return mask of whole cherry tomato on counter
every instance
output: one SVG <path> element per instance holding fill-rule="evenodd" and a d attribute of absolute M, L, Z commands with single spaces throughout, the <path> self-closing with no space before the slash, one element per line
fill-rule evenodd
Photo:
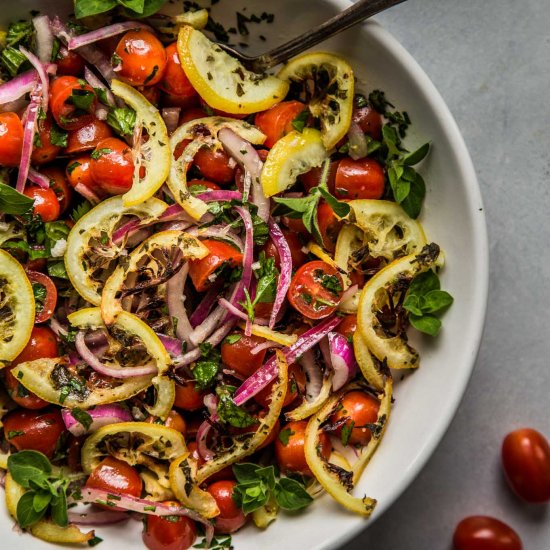
<path fill-rule="evenodd" d="M 520 539 L 516 532 L 506 524 L 495 518 L 487 516 L 471 516 L 462 520 L 456 527 L 453 537 L 453 550 L 522 550 L 522 544 Z"/>

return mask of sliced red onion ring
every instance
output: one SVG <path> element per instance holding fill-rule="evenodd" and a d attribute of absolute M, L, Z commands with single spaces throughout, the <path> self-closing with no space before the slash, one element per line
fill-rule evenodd
<path fill-rule="evenodd" d="M 339 325 L 342 319 L 341 317 L 329 317 L 307 331 L 291 346 L 282 350 L 288 363 L 292 364 L 305 352 L 309 350 L 331 331 Z M 235 404 L 240 406 L 250 399 L 267 386 L 276 378 L 278 371 L 275 357 L 271 357 L 267 362 L 243 383 L 236 391 L 233 399 Z"/>
<path fill-rule="evenodd" d="M 277 316 L 284 302 L 292 277 L 292 257 L 289 246 L 282 232 L 277 224 L 270 218 L 268 222 L 270 236 L 279 255 L 280 261 L 280 272 L 275 299 L 269 322 L 269 328 L 273 329 L 277 320 Z"/>
<path fill-rule="evenodd" d="M 183 346 L 183 342 L 178 338 L 171 337 L 158 333 L 156 333 L 157 336 L 162 343 L 166 350 L 171 356 L 175 357 L 181 355 Z"/>
<path fill-rule="evenodd" d="M 81 331 L 76 334 L 75 345 L 76 349 L 84 361 L 93 369 L 103 375 L 112 377 L 117 379 L 148 375 L 157 373 L 157 367 L 152 364 L 145 365 L 140 367 L 130 367 L 124 368 L 110 367 L 102 363 L 87 346 L 85 340 L 85 335 L 84 331 Z"/>
<path fill-rule="evenodd" d="M 316 360 L 315 355 L 311 349 L 309 349 L 303 353 L 299 361 L 304 371 L 306 378 L 306 395 L 305 393 L 306 400 L 310 402 L 316 399 L 320 394 L 323 383 L 323 373 L 320 366 Z"/>
<path fill-rule="evenodd" d="M 107 525 L 121 522 L 130 518 L 131 516 L 125 512 L 110 511 L 110 510 L 91 509 L 80 513 L 69 509 L 68 514 L 68 519 L 70 523 L 82 525 Z"/>
<path fill-rule="evenodd" d="M 55 316 L 52 316 L 49 321 L 50 327 L 54 332 L 56 335 L 61 336 L 66 336 L 69 334 L 68 333 L 67 329 L 63 327 L 59 321 L 57 320 Z"/>
<path fill-rule="evenodd" d="M 199 455 L 203 460 L 208 461 L 214 458 L 215 454 L 208 446 L 207 440 L 212 427 L 211 423 L 205 420 L 200 425 L 197 431 L 196 439 L 197 443 L 197 450 Z M 215 415 L 215 410 L 214 413 L 210 413 Z"/>
<path fill-rule="evenodd" d="M 251 355 L 256 355 L 265 349 L 278 348 L 282 347 L 282 345 L 272 341 L 266 340 L 266 341 L 259 344 L 254 347 L 250 350 Z"/>
<path fill-rule="evenodd" d="M 163 213 L 158 220 L 164 221 L 185 220 L 193 221 L 185 212 L 179 204 L 173 204 L 168 207 Z"/>
<path fill-rule="evenodd" d="M 189 338 L 193 345 L 196 346 L 201 343 L 213 333 L 216 329 L 225 313 L 225 309 L 220 305 L 199 325 L 189 334 Z"/>
<path fill-rule="evenodd" d="M 224 298 L 219 299 L 219 304 L 235 316 L 243 320 L 248 321 L 249 319 L 248 315 L 244 312 L 240 310 L 239 309 Z"/>
<path fill-rule="evenodd" d="M 40 80 L 41 84 L 41 91 L 40 89 L 41 96 L 42 108 L 45 114 L 48 110 L 49 96 L 49 78 L 44 66 L 42 62 L 31 52 L 24 48 L 25 47 L 19 46 L 19 51 L 26 57 L 36 70 Z"/>
<path fill-rule="evenodd" d="M 112 236 L 112 240 L 115 244 L 119 244 L 126 237 L 134 233 L 139 230 L 140 226 L 140 220 L 136 219 L 132 219 L 114 231 Z"/>
<path fill-rule="evenodd" d="M 98 41 L 115 36 L 124 32 L 132 30 L 137 30 L 146 29 L 152 31 L 151 27 L 142 23 L 131 21 L 125 21 L 127 22 L 118 23 L 111 25 L 80 35 L 71 37 L 67 45 L 69 50 L 74 50 L 87 45 L 92 44 Z"/>
<path fill-rule="evenodd" d="M 191 325 L 195 328 L 205 321 L 214 304 L 217 300 L 224 281 L 219 280 L 209 289 L 191 316 L 190 321 Z"/>
<path fill-rule="evenodd" d="M 357 365 L 352 345 L 345 336 L 335 332 L 329 332 L 327 336 L 328 342 L 330 364 L 334 370 L 334 374 L 332 386 L 333 390 L 337 391 L 343 387 L 357 372 Z"/>
<path fill-rule="evenodd" d="M 36 33 L 36 41 L 38 57 L 42 63 L 49 63 L 51 59 L 53 47 L 54 38 L 49 18 L 47 15 L 41 15 L 36 17 L 32 20 Z"/>
<path fill-rule="evenodd" d="M 161 110 L 161 115 L 166 125 L 169 134 L 173 133 L 178 126 L 179 119 L 181 108 L 177 107 L 168 107 Z"/>
<path fill-rule="evenodd" d="M 166 288 L 167 294 L 167 302 L 169 313 L 172 319 L 177 319 L 176 333 L 180 346 L 174 356 L 179 356 L 182 352 L 181 339 L 191 345 L 190 335 L 193 329 L 189 320 L 185 305 L 185 299 L 184 290 L 185 284 L 189 270 L 189 265 L 187 262 L 173 277 L 168 280 Z"/>
<path fill-rule="evenodd" d="M 105 121 L 107 118 L 109 113 L 108 108 L 102 105 L 100 105 L 96 108 L 95 113 L 95 115 L 98 120 Z"/>
<path fill-rule="evenodd" d="M 98 204 L 102 200 L 88 187 L 84 183 L 79 183 L 74 187 L 75 191 L 81 195 L 94 205 Z"/>
<path fill-rule="evenodd" d="M 214 414 L 216 412 L 217 408 L 218 400 L 216 396 L 211 393 L 206 395 L 203 399 L 204 404 L 205 406 L 208 410 L 210 414 Z"/>
<path fill-rule="evenodd" d="M 32 168 L 29 168 L 28 180 L 34 183 L 42 188 L 46 189 L 50 187 L 50 179 L 46 176 L 38 172 Z"/>
<path fill-rule="evenodd" d="M 244 248 L 244 244 L 242 240 L 232 229 L 230 225 L 223 226 L 221 225 L 215 225 L 204 228 L 195 227 L 189 230 L 188 233 L 199 238 L 211 238 L 227 240 L 242 252 Z"/>
<path fill-rule="evenodd" d="M 62 409 L 61 414 L 65 425 L 68 431 L 75 436 L 79 437 L 87 433 L 95 431 L 104 426 L 124 422 L 128 422 L 133 420 L 132 415 L 122 406 L 115 404 L 110 404 L 106 405 L 99 405 L 92 409 L 85 411 L 92 419 L 91 425 L 87 427 L 82 424 L 73 416 L 73 412 L 69 409 Z"/>
<path fill-rule="evenodd" d="M 349 148 L 348 155 L 354 160 L 358 160 L 367 156 L 368 152 L 368 145 L 366 137 L 359 125 L 356 122 L 352 121 L 348 133 L 348 144 Z"/>
<path fill-rule="evenodd" d="M 8 103 L 17 100 L 34 89 L 39 78 L 38 72 L 33 69 L 25 72 L 0 86 L 0 104 Z M 45 70 L 48 74 L 55 75 L 57 70 L 57 65 L 49 63 L 44 65 Z"/>
<path fill-rule="evenodd" d="M 197 195 L 197 198 L 206 202 L 221 201 L 242 200 L 242 195 L 239 191 L 225 190 L 210 190 Z"/>
<path fill-rule="evenodd" d="M 24 191 L 30 167 L 33 145 L 41 99 L 42 99 L 41 90 L 41 85 L 37 84 L 31 95 L 31 101 L 27 109 L 24 119 L 24 126 L 23 143 L 20 163 L 16 185 L 16 190 L 22 193 Z"/>
<path fill-rule="evenodd" d="M 91 87 L 103 90 L 105 94 L 107 101 L 108 106 L 111 107 L 115 106 L 115 100 L 114 96 L 111 91 L 88 67 L 85 67 L 84 72 L 84 76 L 86 81 Z"/>
<path fill-rule="evenodd" d="M 359 288 L 357 284 L 353 284 L 355 285 L 352 285 L 344 292 L 340 301 L 340 303 L 343 303 L 347 301 L 347 300 L 351 298 L 358 292 Z"/>

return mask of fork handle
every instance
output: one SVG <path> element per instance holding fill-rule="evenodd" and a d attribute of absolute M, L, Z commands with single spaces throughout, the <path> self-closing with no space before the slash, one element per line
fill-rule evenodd
<path fill-rule="evenodd" d="M 315 28 L 260 56 L 257 61 L 255 69 L 267 70 L 314 46 L 323 41 L 386 9 L 405 1 L 406 0 L 358 0 L 355 4 Z"/>

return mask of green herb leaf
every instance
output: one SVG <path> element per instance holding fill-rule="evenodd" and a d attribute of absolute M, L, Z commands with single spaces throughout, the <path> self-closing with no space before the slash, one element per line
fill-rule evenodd
<path fill-rule="evenodd" d="M 39 513 L 46 509 L 49 505 L 52 499 L 52 496 L 50 492 L 41 491 L 34 493 L 33 503 L 33 507 L 35 512 Z"/>
<path fill-rule="evenodd" d="M 117 4 L 116 0 L 75 0 L 75 17 L 78 19 L 105 12 L 110 10 L 116 6 Z"/>
<path fill-rule="evenodd" d="M 116 132 L 122 135 L 133 135 L 137 118 L 136 111 L 128 107 L 116 107 L 110 109 L 106 121 Z"/>
<path fill-rule="evenodd" d="M 50 139 L 52 144 L 59 147 L 67 147 L 68 143 L 68 132 L 60 128 L 57 124 L 53 123 L 51 128 Z"/>
<path fill-rule="evenodd" d="M 325 200 L 331 207 L 337 216 L 344 218 L 350 213 L 350 207 L 348 203 L 341 201 L 337 199 L 327 190 L 319 186 L 319 191 Z"/>
<path fill-rule="evenodd" d="M 88 546 L 93 547 L 94 547 L 103 542 L 103 541 L 104 540 L 97 536 L 94 536 L 93 538 L 87 541 Z"/>
<path fill-rule="evenodd" d="M 35 495 L 35 491 L 28 491 L 22 495 L 17 504 L 16 514 L 18 523 L 22 528 L 26 528 L 38 522 L 46 513 L 46 507 L 39 512 L 36 511 L 33 504 Z"/>
<path fill-rule="evenodd" d="M 112 153 L 112 150 L 108 148 L 102 148 L 98 149 L 95 149 L 91 154 L 91 158 L 95 160 L 96 160 L 100 159 L 102 155 L 104 155 Z"/>
<path fill-rule="evenodd" d="M 92 209 L 92 204 L 88 201 L 84 201 L 75 207 L 73 211 L 70 216 L 73 221 L 76 222 L 86 214 Z"/>
<path fill-rule="evenodd" d="M 276 268 L 274 259 L 266 257 L 265 252 L 262 251 L 259 256 L 260 268 L 254 272 L 255 276 L 258 280 L 257 284 L 256 295 L 253 303 L 254 307 L 258 303 L 269 303 L 274 301 L 277 289 L 277 283 L 279 272 Z"/>
<path fill-rule="evenodd" d="M 25 488 L 30 488 L 29 481 L 43 479 L 52 473 L 52 468 L 47 456 L 37 451 L 29 450 L 24 450 L 8 456 L 8 470 L 14 480 L 20 485 Z"/>
<path fill-rule="evenodd" d="M 236 343 L 241 339 L 243 335 L 240 333 L 234 333 L 236 334 L 231 334 L 227 336 L 224 340 L 224 342 L 230 345 L 232 345 Z"/>
<path fill-rule="evenodd" d="M 0 212 L 13 215 L 24 215 L 32 211 L 34 200 L 20 193 L 10 186 L 0 182 Z"/>
<path fill-rule="evenodd" d="M 426 143 L 420 147 L 415 151 L 403 157 L 403 164 L 408 166 L 412 166 L 417 164 L 425 158 L 429 152 L 430 148 L 430 143 Z"/>
<path fill-rule="evenodd" d="M 201 390 L 205 389 L 211 385 L 219 371 L 221 360 L 221 353 L 209 343 L 204 343 L 199 345 L 201 352 L 201 356 L 200 360 L 196 362 L 192 372 L 196 382 L 197 388 Z"/>
<path fill-rule="evenodd" d="M 71 413 L 74 418 L 84 427 L 86 431 L 90 428 L 93 422 L 92 416 L 87 412 L 77 407 L 72 409 Z"/>
<path fill-rule="evenodd" d="M 411 325 L 418 330 L 431 336 L 437 336 L 440 330 L 442 325 L 441 320 L 434 316 L 430 314 L 426 314 L 421 316 L 411 315 L 409 317 Z"/>
<path fill-rule="evenodd" d="M 292 431 L 290 427 L 285 428 L 279 432 L 278 437 L 279 441 L 284 445 L 282 446 L 287 446 L 289 441 L 290 436 L 294 435 L 295 432 Z"/>
<path fill-rule="evenodd" d="M 72 92 L 67 101 L 76 107 L 76 108 L 86 112 L 89 112 L 95 99 L 95 93 L 91 90 L 79 88 L 74 88 Z"/>
<path fill-rule="evenodd" d="M 453 298 L 448 292 L 439 290 L 434 290 L 424 295 L 424 303 L 422 307 L 422 311 L 426 313 L 433 313 L 438 312 L 450 306 L 453 302 Z"/>
<path fill-rule="evenodd" d="M 144 9 L 144 0 L 117 0 L 119 4 L 132 11 L 138 14 L 142 14 Z"/>
<path fill-rule="evenodd" d="M 294 129 L 299 132 L 302 133 L 307 123 L 310 114 L 309 109 L 305 109 L 299 114 L 298 114 L 291 124 Z"/>
<path fill-rule="evenodd" d="M 219 399 L 217 410 L 217 413 L 221 421 L 235 427 L 242 428 L 246 428 L 258 423 L 258 420 L 247 412 L 244 408 L 235 405 L 232 398 L 234 391 L 231 386 L 219 386 L 215 389 Z"/>
<path fill-rule="evenodd" d="M 68 280 L 68 276 L 66 270 L 65 265 L 63 260 L 58 261 L 48 262 L 47 266 L 48 276 L 55 277 Z"/>
<path fill-rule="evenodd" d="M 345 423 L 342 427 L 341 432 L 341 440 L 343 445 L 346 446 L 348 445 L 355 423 L 353 420 L 349 420 L 351 421 Z"/>
<path fill-rule="evenodd" d="M 275 487 L 274 493 L 277 504 L 283 509 L 289 511 L 297 511 L 305 508 L 313 502 L 313 498 L 309 495 L 302 484 L 295 480 L 287 477 L 282 477 Z"/>
<path fill-rule="evenodd" d="M 67 503 L 66 494 L 64 490 L 61 490 L 58 496 L 53 498 L 51 502 L 51 516 L 53 521 L 58 525 L 65 528 L 68 524 Z"/>
<path fill-rule="evenodd" d="M 10 24 L 6 36 L 6 46 L 17 46 L 22 45 L 27 47 L 31 47 L 35 32 L 33 23 L 30 21 L 20 21 Z"/>

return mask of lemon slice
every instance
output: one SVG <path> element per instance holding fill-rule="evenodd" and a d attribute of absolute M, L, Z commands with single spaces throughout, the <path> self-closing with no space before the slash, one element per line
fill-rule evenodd
<path fill-rule="evenodd" d="M 4 362 L 11 361 L 16 358 L 28 342 L 34 325 L 35 311 L 35 303 L 32 286 L 21 264 L 7 252 L 0 250 L 0 368 L 5 366 Z"/>
<path fill-rule="evenodd" d="M 354 75 L 352 67 L 342 58 L 332 53 L 317 52 L 304 54 L 293 59 L 286 64 L 277 76 L 291 84 L 304 85 L 309 109 L 313 116 L 320 119 L 323 142 L 326 148 L 330 150 L 346 135 L 350 127 L 353 109 L 354 89 Z M 308 86 L 309 81 L 312 85 Z"/>
<path fill-rule="evenodd" d="M 307 172 L 312 168 L 321 166 L 327 156 L 327 152 L 325 148 L 321 134 L 318 130 L 311 128 L 305 128 L 302 133 L 296 131 L 292 131 L 276 142 L 266 158 L 261 176 L 261 182 L 265 196 L 270 197 L 285 190 L 294 184 L 298 176 Z"/>
<path fill-rule="evenodd" d="M 157 108 L 153 105 L 139 92 L 134 88 L 118 80 L 113 80 L 111 84 L 112 92 L 136 111 L 136 126 L 141 126 L 148 137 L 147 141 L 142 143 L 138 154 L 134 154 L 134 174 L 132 186 L 128 192 L 123 195 L 124 206 L 133 206 L 141 203 L 153 196 L 166 180 L 170 171 L 171 157 L 168 145 L 168 134 L 165 123 Z M 142 178 L 142 167 L 146 169 Z"/>
<path fill-rule="evenodd" d="M 97 305 L 101 304 L 101 292 L 104 282 L 101 273 L 102 268 L 113 269 L 111 262 L 115 263 L 123 249 L 111 242 L 111 237 L 113 232 L 125 217 L 137 217 L 140 226 L 149 224 L 157 219 L 167 207 L 167 203 L 155 198 L 151 198 L 141 204 L 125 208 L 121 195 L 104 200 L 84 216 L 80 218 L 72 229 L 67 239 L 67 247 L 64 259 L 67 273 L 72 284 L 79 294 L 90 304 Z"/>
<path fill-rule="evenodd" d="M 203 33 L 188 26 L 182 26 L 178 38 L 178 51 L 182 67 L 194 88 L 210 107 L 232 114 L 249 114 L 265 110 L 282 101 L 288 92 L 289 86 L 287 82 L 271 75 L 259 75 L 245 69 L 239 61 L 232 57 L 217 45 L 209 40 Z"/>
<path fill-rule="evenodd" d="M 378 360 L 386 363 L 388 367 L 396 369 L 409 368 L 416 368 L 419 364 L 419 354 L 407 342 L 403 329 L 394 330 L 383 326 L 378 315 L 391 300 L 407 291 L 415 276 L 432 268 L 435 264 L 440 252 L 439 245 L 432 243 L 425 246 L 420 253 L 408 255 L 392 262 L 372 277 L 365 285 L 361 293 L 358 311 L 358 329 L 367 348 Z"/>

